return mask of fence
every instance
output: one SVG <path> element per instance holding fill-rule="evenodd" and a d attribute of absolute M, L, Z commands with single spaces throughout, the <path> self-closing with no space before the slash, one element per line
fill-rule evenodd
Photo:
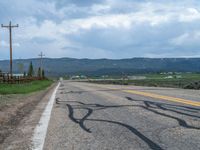
<path fill-rule="evenodd" d="M 41 78 L 37 77 L 31 77 L 25 76 L 27 77 L 21 76 L 17 76 L 13 75 L 15 76 L 10 76 L 10 74 L 6 73 L 1 73 L 0 76 L 0 83 L 13 84 L 18 84 L 30 82 L 36 80 L 41 80 Z"/>

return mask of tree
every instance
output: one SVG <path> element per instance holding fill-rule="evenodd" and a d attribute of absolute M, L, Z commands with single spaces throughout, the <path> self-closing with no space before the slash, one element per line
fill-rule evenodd
<path fill-rule="evenodd" d="M 39 67 L 38 70 L 37 75 L 40 79 L 41 77 L 41 68 Z"/>
<path fill-rule="evenodd" d="M 26 77 L 26 72 L 24 72 L 23 77 Z"/>
<path fill-rule="evenodd" d="M 30 66 L 29 64 L 28 75 L 30 77 L 32 77 L 34 74 L 33 65 L 31 60 Z"/>
<path fill-rule="evenodd" d="M 45 78 L 45 72 L 43 68 L 42 73 L 42 78 Z"/>

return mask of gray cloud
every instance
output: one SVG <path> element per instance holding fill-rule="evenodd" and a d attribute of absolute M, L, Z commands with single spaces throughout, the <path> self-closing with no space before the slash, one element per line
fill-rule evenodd
<path fill-rule="evenodd" d="M 25 57 L 37 57 L 38 53 L 42 50 L 50 57 L 76 57 L 100 58 L 104 57 L 111 58 L 138 57 L 171 57 L 194 56 L 200 56 L 199 46 L 200 48 L 200 2 L 196 0 L 189 0 L 177 1 L 171 0 L 167 1 L 153 0 L 58 0 L 9 0 L 5 1 L 0 1 L 0 13 L 1 23 L 7 23 L 11 20 L 15 23 L 19 23 L 20 28 L 13 30 L 13 42 L 18 43 L 14 48 L 14 58 Z M 8 32 L 4 29 L 0 29 L 0 35 L 2 36 L 0 44 L 1 54 L 0 59 L 4 59 L 8 58 L 8 48 L 5 46 L 8 41 Z"/>

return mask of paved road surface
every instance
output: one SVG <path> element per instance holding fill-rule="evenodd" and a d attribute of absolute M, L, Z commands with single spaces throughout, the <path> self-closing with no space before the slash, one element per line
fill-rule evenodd
<path fill-rule="evenodd" d="M 143 149 L 147 150 L 151 149 L 156 150 L 160 149 L 179 150 L 200 150 L 200 91 L 165 88 L 154 88 L 129 86 L 101 85 L 85 83 L 80 83 L 63 81 L 60 86 L 57 92 L 56 97 L 58 104 L 54 104 L 44 146 L 44 150 L 119 150 L 138 150 Z"/>

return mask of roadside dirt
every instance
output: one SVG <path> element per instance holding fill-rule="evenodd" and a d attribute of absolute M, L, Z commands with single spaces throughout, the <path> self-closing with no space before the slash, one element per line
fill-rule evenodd
<path fill-rule="evenodd" d="M 17 138 L 21 138 L 16 134 L 21 134 L 20 132 L 24 132 L 23 129 L 25 129 L 24 124 L 29 117 L 30 119 L 33 112 L 38 106 L 39 103 L 43 103 L 43 106 L 38 114 L 42 113 L 42 110 L 44 106 L 48 101 L 49 96 L 51 91 L 52 91 L 55 86 L 55 84 L 54 84 L 45 90 L 25 95 L 17 95 L 1 96 L 1 98 L 5 98 L 8 103 L 4 104 L 5 105 L 0 105 L 0 149 L 3 148 L 4 150 L 5 146 L 10 145 L 11 142 L 19 140 L 20 139 L 12 139 L 15 135 L 16 137 Z M 36 116 L 38 117 L 35 117 L 35 124 L 37 124 L 38 119 L 39 121 L 40 116 Z M 23 130 L 19 131 L 18 129 L 20 128 Z M 11 135 L 14 134 L 14 136 Z"/>

